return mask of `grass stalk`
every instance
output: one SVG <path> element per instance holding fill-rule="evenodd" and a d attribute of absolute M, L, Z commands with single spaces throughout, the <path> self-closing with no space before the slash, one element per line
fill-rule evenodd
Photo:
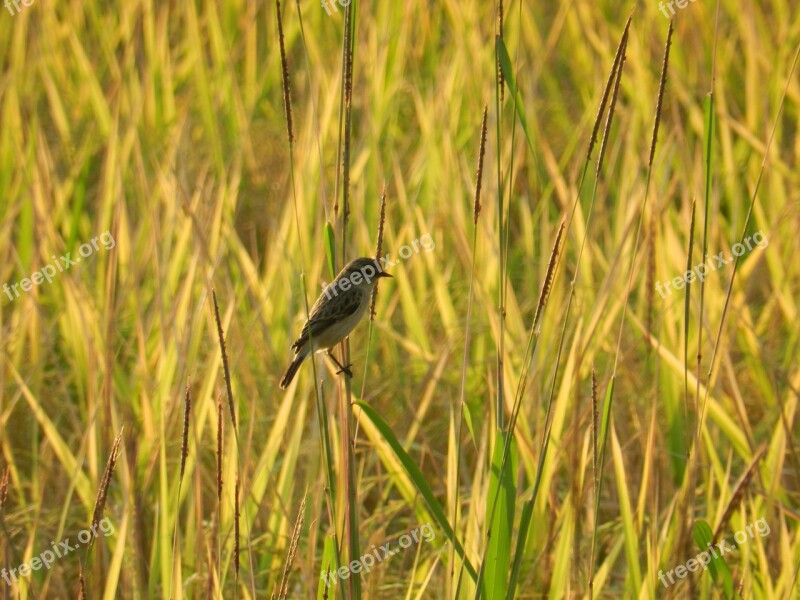
<path fill-rule="evenodd" d="M 355 13 L 358 6 L 357 2 L 350 2 L 345 9 L 343 50 L 342 59 L 342 93 L 343 105 L 341 114 L 344 119 L 343 139 L 340 136 L 342 179 L 342 193 L 343 203 L 341 217 L 341 265 L 347 264 L 347 228 L 350 212 L 350 157 L 352 122 L 353 61 L 355 44 Z M 354 437 L 354 415 L 351 406 L 351 381 L 345 374 L 342 378 L 343 391 L 340 395 L 339 411 L 342 466 L 345 471 L 344 484 L 344 528 L 349 560 L 356 560 L 360 555 L 358 510 L 359 504 L 355 478 Z M 352 573 L 348 580 L 350 599 L 361 600 L 361 580 L 360 573 Z M 341 364 L 346 365 L 350 364 L 349 336 L 340 343 Z"/>
<path fill-rule="evenodd" d="M 461 457 L 461 451 L 463 423 L 463 413 L 466 390 L 466 377 L 469 355 L 469 348 L 474 285 L 478 225 L 478 221 L 482 206 L 480 201 L 483 173 L 487 132 L 488 106 L 484 106 L 481 128 L 473 208 L 473 228 L 469 292 L 467 299 L 464 350 L 461 369 L 460 388 L 457 413 L 456 456 Z M 452 523 L 453 535 L 458 537 L 458 516 L 461 460 L 456 460 L 455 487 L 453 496 Z M 454 551 L 450 566 L 450 587 L 452 590 L 457 556 Z M 456 585 L 454 598 L 457 598 L 463 573 L 464 562 L 462 561 L 459 571 L 458 585 Z"/>
<path fill-rule="evenodd" d="M 271 600 L 287 600 L 289 591 L 289 575 L 291 570 L 291 566 L 294 561 L 298 549 L 300 536 L 304 519 L 307 493 L 304 495 L 298 510 L 298 515 L 292 533 L 282 574 L 281 581 L 278 588 L 277 596 L 274 591 L 271 596 Z"/>
<path fill-rule="evenodd" d="M 502 168 L 502 100 L 503 95 L 501 90 L 502 78 L 502 69 L 497 69 L 495 80 L 496 148 L 497 206 L 497 216 L 499 256 L 498 287 L 498 314 L 500 323 L 496 353 L 497 383 L 497 395 L 495 407 L 496 427 L 498 432 L 503 432 L 504 416 L 504 355 L 505 323 L 505 300 L 504 296 L 505 288 L 506 257 L 504 240 L 506 239 L 505 229 L 507 225 L 505 221 L 504 192 L 504 182 Z M 500 0 L 498 4 L 498 23 L 502 23 L 502 5 Z M 495 64 L 499 66 L 501 59 L 495 44 Z M 498 33 L 498 39 L 502 40 L 502 24 Z"/>
<path fill-rule="evenodd" d="M 653 164 L 657 143 L 667 77 L 672 36 L 674 30 L 672 21 L 670 21 L 664 53 L 657 101 L 653 126 L 642 207 L 640 212 L 629 265 L 627 286 L 622 306 L 622 311 L 611 378 L 607 400 L 608 405 L 604 409 L 607 414 L 611 412 L 613 400 L 614 382 L 616 380 L 627 309 L 635 271 L 636 259 L 642 225 L 645 217 L 652 175 Z M 599 511 L 599 492 L 601 488 L 603 466 L 602 462 L 599 467 L 598 492 L 595 499 L 594 530 L 592 541 L 592 557 L 594 552 Z M 589 564 L 593 572 L 593 559 Z M 604 447 L 606 441 L 604 437 L 603 442 Z"/>
<path fill-rule="evenodd" d="M 176 560 L 177 543 L 180 520 L 180 509 L 183 478 L 185 473 L 186 460 L 188 457 L 188 446 L 189 426 L 191 418 L 191 384 L 187 381 L 184 397 L 184 414 L 182 434 L 180 471 L 176 498 L 175 521 L 173 529 L 172 556 L 172 566 L 168 589 L 167 597 L 172 600 L 172 588 L 175 577 L 180 575 L 180 562 Z"/>
<path fill-rule="evenodd" d="M 525 366 L 518 385 L 509 436 L 505 441 L 503 455 L 500 468 L 500 480 L 506 467 L 510 445 L 525 385 L 529 361 L 535 350 L 535 340 L 538 336 L 538 319 L 544 306 L 545 299 L 555 277 L 560 259 L 559 249 L 561 237 L 569 227 L 571 217 L 565 229 L 563 220 L 551 256 L 551 261 L 542 289 L 536 315 L 532 324 L 525 356 L 523 363 Z M 574 294 L 575 279 L 573 279 L 556 360 L 556 369 L 545 418 L 545 432 L 534 487 L 530 498 L 524 505 L 514 565 L 512 569 L 510 592 L 513 593 L 519 570 L 519 565 L 527 536 L 527 530 L 537 494 L 549 442 L 549 423 L 551 423 L 551 411 L 558 365 L 565 335 L 571 301 Z M 575 211 L 599 127 L 599 123 L 604 111 L 612 81 L 616 82 L 598 163 L 592 200 L 593 203 L 605 148 L 605 143 L 618 91 L 624 55 L 631 18 L 629 17 L 616 53 L 613 68 L 605 89 L 590 141 L 585 165 L 572 211 L 573 216 Z M 485 561 L 485 553 L 491 537 L 491 525 L 488 525 L 484 553 L 479 573 L 476 599 L 480 597 Z M 492 508 L 489 514 L 494 515 L 499 494 L 495 494 L 492 500 Z M 587 227 L 591 212 L 590 206 Z M 498 177 L 501 172 L 498 165 Z"/>
<path fill-rule="evenodd" d="M 288 65 L 285 49 L 280 0 L 276 0 L 276 18 L 279 38 L 283 95 L 284 101 L 289 153 L 290 173 L 295 226 L 298 243 L 298 253 L 300 257 L 300 279 L 306 318 L 308 320 L 310 310 L 308 302 L 308 294 L 305 278 L 305 261 L 303 256 L 304 240 L 300 230 L 299 215 L 294 164 L 293 123 L 291 117 L 291 89 Z M 341 561 L 336 523 L 334 465 L 332 456 L 326 406 L 319 387 L 316 363 L 312 356 L 311 364 L 314 381 L 314 389 L 321 448 L 327 483 L 326 495 L 329 518 L 334 537 L 336 568 L 340 567 Z M 343 586 L 340 586 L 340 595 L 344 598 Z M 314 343 L 309 331 L 309 344 Z"/>

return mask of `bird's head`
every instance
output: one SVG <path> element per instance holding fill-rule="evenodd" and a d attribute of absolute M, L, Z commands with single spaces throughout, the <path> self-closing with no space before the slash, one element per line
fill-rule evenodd
<path fill-rule="evenodd" d="M 385 277 L 392 277 L 389 273 L 385 272 L 379 260 L 369 257 L 361 257 L 353 260 L 347 264 L 337 278 L 346 277 L 350 279 L 356 285 L 361 283 L 355 280 L 357 278 L 368 284 L 374 283 L 379 279 Z"/>

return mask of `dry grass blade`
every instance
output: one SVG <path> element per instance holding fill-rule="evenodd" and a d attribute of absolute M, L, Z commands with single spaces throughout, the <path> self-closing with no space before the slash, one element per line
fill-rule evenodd
<path fill-rule="evenodd" d="M 717 541 L 721 533 L 734 511 L 741 501 L 747 486 L 752 478 L 761 459 L 766 450 L 766 445 L 762 445 L 755 454 L 751 462 L 737 484 L 719 523 L 715 529 L 713 536 L 712 543 Z"/>
<path fill-rule="evenodd" d="M 765 149 L 761 166 L 756 180 L 751 199 L 743 227 L 739 244 L 743 246 L 748 230 L 766 166 L 769 159 L 770 150 L 778 127 L 783 109 L 800 55 L 800 44 L 798 46 L 792 61 L 781 98 Z M 737 255 L 734 257 L 733 270 L 726 294 L 717 335 L 714 345 L 707 375 L 707 382 L 699 421 L 702 422 L 714 367 L 720 342 L 722 338 L 722 334 L 736 274 L 741 256 Z"/>

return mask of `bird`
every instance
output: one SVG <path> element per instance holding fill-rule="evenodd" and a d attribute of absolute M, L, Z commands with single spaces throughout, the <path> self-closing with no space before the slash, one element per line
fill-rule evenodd
<path fill-rule="evenodd" d="M 331 283 L 326 286 L 314 304 L 298 338 L 292 345 L 294 356 L 284 374 L 280 383 L 281 389 L 286 389 L 294 378 L 300 366 L 308 355 L 321 350 L 327 350 L 328 355 L 339 367 L 338 373 L 344 373 L 352 378 L 349 366 L 342 366 L 329 350 L 346 337 L 352 331 L 362 318 L 369 304 L 372 293 L 379 279 L 393 276 L 384 271 L 378 259 L 367 257 L 361 257 L 353 260 L 345 266 Z"/>

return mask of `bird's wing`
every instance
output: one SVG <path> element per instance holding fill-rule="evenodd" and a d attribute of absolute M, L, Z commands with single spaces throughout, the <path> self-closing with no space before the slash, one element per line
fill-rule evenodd
<path fill-rule="evenodd" d="M 303 327 L 300 335 L 291 347 L 298 351 L 308 340 L 310 331 L 312 337 L 317 337 L 326 329 L 333 324 L 355 313 L 361 302 L 361 292 L 356 288 L 351 288 L 346 291 L 339 291 L 336 296 L 327 297 L 324 292 L 319 298 L 311 310 L 309 319 Z"/>

